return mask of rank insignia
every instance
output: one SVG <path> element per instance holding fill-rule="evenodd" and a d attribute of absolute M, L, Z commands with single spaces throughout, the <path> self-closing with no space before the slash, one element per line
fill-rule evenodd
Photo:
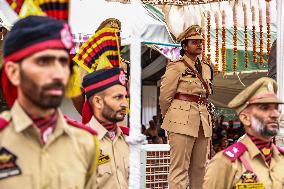
<path fill-rule="evenodd" d="M 0 150 L 0 179 L 8 178 L 9 177 L 19 175 L 21 174 L 21 171 L 17 164 L 16 165 L 17 156 L 13 154 L 3 147 Z"/>
<path fill-rule="evenodd" d="M 100 150 L 100 155 L 98 161 L 98 165 L 104 164 L 109 162 L 110 160 L 110 156 L 108 155 L 104 155 L 102 152 L 102 150 Z"/>

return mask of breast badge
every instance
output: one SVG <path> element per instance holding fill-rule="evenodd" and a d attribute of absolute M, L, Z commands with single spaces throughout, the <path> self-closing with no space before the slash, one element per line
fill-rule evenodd
<path fill-rule="evenodd" d="M 110 156 L 108 155 L 104 155 L 102 152 L 102 150 L 100 150 L 100 155 L 98 161 L 98 165 L 104 164 L 109 162 L 110 160 Z"/>
<path fill-rule="evenodd" d="M 193 71 L 189 68 L 188 68 L 182 73 L 182 77 L 191 77 L 196 78 L 196 76 Z"/>
<path fill-rule="evenodd" d="M 8 178 L 9 177 L 19 175 L 21 174 L 21 170 L 20 169 L 16 163 L 17 158 L 16 155 L 13 154 L 3 147 L 0 150 L 0 179 Z"/>
<path fill-rule="evenodd" d="M 243 173 L 240 179 L 239 183 L 236 184 L 236 189 L 264 189 L 264 184 L 262 182 L 258 182 L 257 179 L 257 175 L 256 177 L 255 173 L 249 171 L 245 171 L 247 172 Z"/>

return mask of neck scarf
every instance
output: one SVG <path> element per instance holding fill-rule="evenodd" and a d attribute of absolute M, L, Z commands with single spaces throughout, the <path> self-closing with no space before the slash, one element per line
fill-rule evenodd
<path fill-rule="evenodd" d="M 47 141 L 49 136 L 52 134 L 56 124 L 58 117 L 58 115 L 56 111 L 54 114 L 49 117 L 43 118 L 42 117 L 30 116 L 33 121 L 33 125 L 39 129 L 40 130 L 41 140 L 42 144 L 45 144 Z"/>
<path fill-rule="evenodd" d="M 265 160 L 268 164 L 269 166 L 271 161 L 272 155 L 272 141 L 264 141 L 255 137 L 251 135 L 247 134 L 253 142 L 261 152 L 264 156 Z"/>
<path fill-rule="evenodd" d="M 116 135 L 116 133 L 117 127 L 118 127 L 116 123 L 104 123 L 101 121 L 97 119 L 100 124 L 108 131 L 109 136 L 111 140 L 115 140 L 114 139 Z"/>

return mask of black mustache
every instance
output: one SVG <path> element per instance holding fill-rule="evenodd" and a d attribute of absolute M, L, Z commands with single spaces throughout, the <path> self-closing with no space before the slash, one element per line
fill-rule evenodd
<path fill-rule="evenodd" d="M 126 108 L 121 108 L 121 109 L 116 112 L 125 112 L 126 110 Z"/>
<path fill-rule="evenodd" d="M 43 90 L 58 89 L 64 90 L 65 89 L 65 85 L 61 82 L 57 81 L 58 82 L 52 82 L 54 83 L 47 84 L 42 87 Z"/>

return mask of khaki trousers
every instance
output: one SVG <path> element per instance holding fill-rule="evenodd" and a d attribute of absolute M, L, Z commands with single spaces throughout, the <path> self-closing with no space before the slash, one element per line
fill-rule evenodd
<path fill-rule="evenodd" d="M 205 165 L 207 158 L 207 147 L 209 138 L 205 138 L 202 127 L 200 127 L 198 137 L 194 137 L 186 135 L 170 132 L 169 133 L 170 157 L 169 177 L 168 178 L 169 185 L 169 189 L 188 189 L 186 188 L 195 189 L 201 189 L 204 177 L 205 171 Z"/>

